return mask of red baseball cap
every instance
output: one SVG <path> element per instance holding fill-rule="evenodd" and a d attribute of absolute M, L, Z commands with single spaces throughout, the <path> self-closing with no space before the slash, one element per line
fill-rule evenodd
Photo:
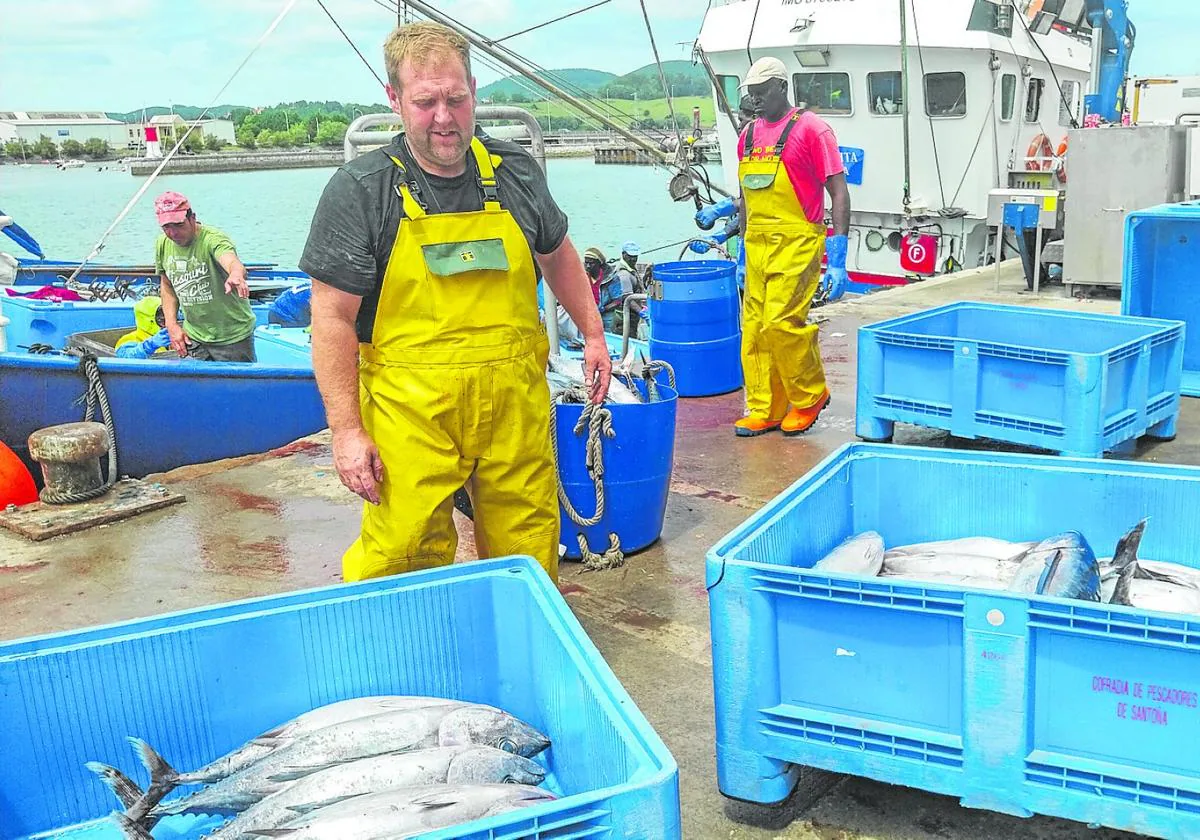
<path fill-rule="evenodd" d="M 183 222 L 186 218 L 188 212 L 191 208 L 188 199 L 178 192 L 167 191 L 155 199 L 155 211 L 157 220 L 160 225 Z"/>

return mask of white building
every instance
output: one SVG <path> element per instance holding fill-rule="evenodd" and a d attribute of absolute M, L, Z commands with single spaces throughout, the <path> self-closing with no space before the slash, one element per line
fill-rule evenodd
<path fill-rule="evenodd" d="M 8 142 L 20 139 L 31 144 L 36 143 L 43 134 L 59 146 L 64 140 L 73 140 L 84 143 L 93 138 L 103 139 L 114 149 L 132 148 L 138 145 L 139 128 L 107 117 L 102 111 L 65 111 L 61 112 L 43 111 L 0 111 L 0 142 Z"/>
<path fill-rule="evenodd" d="M 146 124 L 154 126 L 158 131 L 158 139 L 164 150 L 171 148 L 180 136 L 184 134 L 191 122 L 177 114 L 166 114 L 152 117 Z M 204 140 L 213 135 L 229 144 L 235 144 L 234 125 L 232 121 L 223 119 L 206 119 L 199 122 L 192 134 Z M 139 143 L 140 143 L 143 125 L 137 125 Z"/>

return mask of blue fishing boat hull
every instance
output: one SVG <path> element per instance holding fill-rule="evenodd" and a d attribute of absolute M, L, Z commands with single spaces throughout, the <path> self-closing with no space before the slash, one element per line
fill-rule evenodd
<path fill-rule="evenodd" d="M 118 449 L 118 471 L 123 475 L 140 477 L 182 466 L 269 451 L 326 428 L 326 419 L 308 356 L 266 339 L 257 340 L 259 361 L 253 364 L 165 360 L 98 359 L 98 364 L 113 413 Z M 0 353 L 0 439 L 28 462 L 27 438 L 39 428 L 83 419 L 85 380 L 74 356 Z"/>

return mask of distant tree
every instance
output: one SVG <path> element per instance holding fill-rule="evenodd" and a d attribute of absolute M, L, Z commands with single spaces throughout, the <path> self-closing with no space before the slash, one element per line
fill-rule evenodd
<path fill-rule="evenodd" d="M 235 139 L 238 146 L 247 149 L 254 149 L 257 145 L 255 131 L 244 124 L 235 130 Z"/>
<path fill-rule="evenodd" d="M 18 139 L 7 142 L 4 146 L 4 154 L 8 157 L 15 159 L 21 159 L 33 154 L 32 145 L 22 140 Z"/>
<path fill-rule="evenodd" d="M 204 146 L 210 151 L 217 152 L 221 150 L 224 146 L 228 145 L 226 141 L 214 134 L 209 134 L 204 137 Z"/>
<path fill-rule="evenodd" d="M 186 139 L 183 144 L 183 149 L 189 152 L 196 153 L 202 151 L 204 147 L 204 140 L 200 133 L 193 131 Z"/>
<path fill-rule="evenodd" d="M 498 91 L 490 96 L 491 101 L 496 104 L 507 104 L 510 100 L 509 95 L 502 91 Z"/>
<path fill-rule="evenodd" d="M 306 123 L 301 121 L 294 124 L 284 133 L 288 140 L 288 145 L 293 146 L 297 146 L 304 145 L 310 142 L 310 137 L 308 127 Z"/>
<path fill-rule="evenodd" d="M 61 147 L 61 152 L 64 157 L 69 158 L 77 158 L 82 156 L 84 152 L 84 144 L 74 139 L 67 139 L 62 142 Z"/>
<path fill-rule="evenodd" d="M 38 141 L 34 143 L 31 150 L 34 155 L 43 159 L 48 160 L 56 159 L 59 155 L 58 147 L 47 135 L 40 135 Z"/>
<path fill-rule="evenodd" d="M 268 129 L 263 129 L 257 135 L 257 146 L 264 148 L 270 148 L 285 145 L 280 140 L 281 133 Z"/>
<path fill-rule="evenodd" d="M 89 138 L 84 145 L 84 152 L 93 159 L 104 159 L 110 156 L 112 151 L 107 141 L 100 138 Z"/>
<path fill-rule="evenodd" d="M 335 120 L 322 120 L 315 136 L 315 140 L 319 145 L 329 147 L 338 147 L 342 145 L 348 127 L 347 123 Z"/>
<path fill-rule="evenodd" d="M 512 103 L 526 103 L 530 101 L 529 95 L 523 92 L 514 92 L 509 99 Z"/>

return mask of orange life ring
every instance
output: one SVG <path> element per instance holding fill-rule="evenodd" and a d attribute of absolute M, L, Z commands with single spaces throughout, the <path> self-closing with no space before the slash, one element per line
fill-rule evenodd
<path fill-rule="evenodd" d="M 1032 141 L 1027 151 L 1026 166 L 1027 171 L 1049 170 L 1053 165 L 1054 148 L 1045 133 L 1039 133 Z"/>
<path fill-rule="evenodd" d="M 1065 134 L 1057 150 L 1056 155 L 1059 159 L 1058 178 L 1061 183 L 1065 184 L 1067 180 L 1066 159 L 1065 159 L 1068 149 L 1069 136 Z"/>
<path fill-rule="evenodd" d="M 38 500 L 38 492 L 32 476 L 24 464 L 13 451 L 0 441 L 0 509 L 10 504 L 21 506 Z"/>

